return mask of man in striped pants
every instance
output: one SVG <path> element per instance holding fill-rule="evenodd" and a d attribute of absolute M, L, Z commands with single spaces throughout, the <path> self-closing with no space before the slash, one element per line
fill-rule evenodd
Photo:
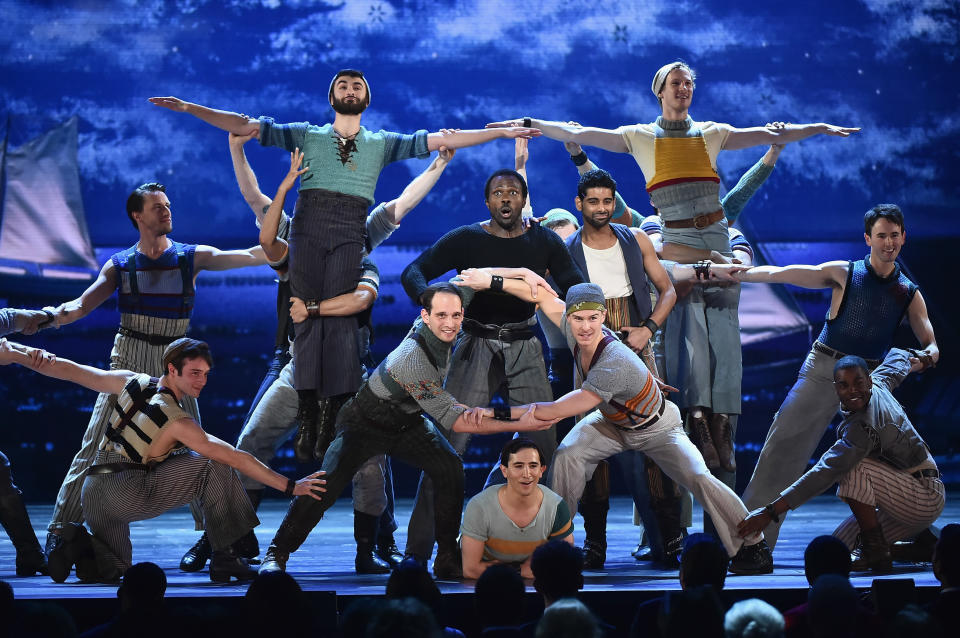
<path fill-rule="evenodd" d="M 128 198 L 126 206 L 128 217 L 139 233 L 139 241 L 132 247 L 113 255 L 103 266 L 95 282 L 77 298 L 55 307 L 45 308 L 46 321 L 38 327 L 60 327 L 83 318 L 106 301 L 117 290 L 120 325 L 111 353 L 111 369 L 131 370 L 157 376 L 163 375 L 162 356 L 165 346 L 186 334 L 194 304 L 196 275 L 202 270 L 224 270 L 267 263 L 260 249 L 223 251 L 211 246 L 181 244 L 166 237 L 172 230 L 171 206 L 163 185 L 149 182 L 135 189 Z M 83 518 L 80 501 L 84 478 L 109 423 L 117 397 L 103 392 L 97 399 L 79 450 L 73 460 L 58 494 L 46 541 L 46 555 L 55 566 L 50 575 L 56 580 L 66 579 L 72 563 L 62 550 L 63 537 L 69 539 Z M 200 419 L 195 398 L 185 396 L 183 409 L 199 424 Z M 203 528 L 203 514 L 194 506 L 193 511 L 198 530 Z"/>
<path fill-rule="evenodd" d="M 837 495 L 850 506 L 852 513 L 833 533 L 853 550 L 860 536 L 861 555 L 853 564 L 853 571 L 889 572 L 892 566 L 890 543 L 914 536 L 931 524 L 940 516 L 945 504 L 944 487 L 932 455 L 892 392 L 910 372 L 920 370 L 930 364 L 929 354 L 892 348 L 881 365 L 871 373 L 866 362 L 858 356 L 845 356 L 834 367 L 834 385 L 841 404 L 843 420 L 837 429 L 838 440 L 813 467 L 783 492 L 777 500 L 751 513 L 740 526 L 740 534 L 744 536 L 758 532 L 789 509 L 794 509 L 839 482 Z"/>
<path fill-rule="evenodd" d="M 50 353 L 0 339 L 0 365 L 16 363 L 51 377 L 65 380 L 117 398 L 108 429 L 97 445 L 96 464 L 90 467 L 83 488 L 84 512 L 94 536 L 91 542 L 83 525 L 77 525 L 71 550 L 79 558 L 92 552 L 96 557 L 96 570 L 85 579 L 114 583 L 132 564 L 129 523 L 151 518 L 194 500 L 198 501 L 205 517 L 213 551 L 210 579 L 226 583 L 233 577 L 249 581 L 256 573 L 230 546 L 259 523 L 234 469 L 290 495 L 307 495 L 319 500 L 325 482 L 318 471 L 297 481 L 278 474 L 250 455 L 205 432 L 183 409 L 180 403 L 185 396 L 196 398 L 206 384 L 213 361 L 206 342 L 181 337 L 167 346 L 162 354 L 163 376 L 158 378 L 128 370 L 103 370 L 56 358 Z M 187 446 L 191 451 L 173 454 Z"/>

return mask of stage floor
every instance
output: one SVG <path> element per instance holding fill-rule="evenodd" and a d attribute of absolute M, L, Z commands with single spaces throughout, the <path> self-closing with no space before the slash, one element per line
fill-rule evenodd
<path fill-rule="evenodd" d="M 301 549 L 292 555 L 287 568 L 305 590 L 335 592 L 339 596 L 378 595 L 383 593 L 387 575 L 359 576 L 354 573 L 355 550 L 350 499 L 341 499 L 327 514 Z M 210 583 L 206 570 L 191 574 L 178 571 L 179 557 L 199 538 L 188 510 L 184 507 L 152 520 L 135 523 L 131 526 L 134 562 L 153 561 L 165 569 L 168 578 L 167 597 L 207 597 L 240 596 L 247 590 L 245 586 Z M 803 574 L 803 551 L 807 543 L 817 535 L 828 534 L 850 510 L 840 501 L 832 496 L 821 496 L 791 514 L 783 530 L 774 554 L 775 570 L 773 574 L 761 576 L 727 576 L 726 589 L 804 589 L 808 587 Z M 652 569 L 634 560 L 630 553 L 638 542 L 639 530 L 632 525 L 632 507 L 627 497 L 615 497 L 608 520 L 608 552 L 605 570 L 585 572 L 585 591 L 654 591 L 679 588 L 677 573 Z M 65 584 L 55 584 L 47 577 L 17 578 L 14 573 L 14 549 L 5 534 L 0 534 L 0 578 L 12 584 L 18 599 L 115 598 L 117 586 L 80 584 L 73 575 Z M 256 530 L 263 552 L 286 510 L 286 502 L 279 500 L 266 500 L 259 513 L 262 523 Z M 891 577 L 914 579 L 918 587 L 939 586 L 929 565 L 898 564 Z M 30 515 L 42 545 L 46 537 L 42 527 L 50 518 L 52 505 L 29 506 Z M 960 500 L 951 493 L 947 499 L 947 506 L 937 525 L 960 521 Z M 443 593 L 468 593 L 473 591 L 473 581 L 438 583 Z M 397 517 L 403 527 L 409 517 L 413 500 L 398 501 Z M 855 587 L 869 587 L 873 577 L 866 575 L 852 578 Z M 695 506 L 693 531 L 702 529 L 702 510 Z M 579 516 L 575 519 L 577 544 L 582 543 L 582 521 Z M 397 532 L 397 544 L 403 549 L 406 529 Z"/>

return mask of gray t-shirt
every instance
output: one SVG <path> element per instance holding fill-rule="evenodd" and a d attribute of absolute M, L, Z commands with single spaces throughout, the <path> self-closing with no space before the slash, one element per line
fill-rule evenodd
<path fill-rule="evenodd" d="M 580 357 L 575 356 L 575 381 L 578 386 L 601 397 L 604 401 L 598 407 L 603 415 L 613 423 L 628 428 L 634 425 L 625 411 L 609 404 L 611 400 L 629 409 L 635 421 L 643 421 L 645 417 L 657 412 L 663 399 L 663 395 L 644 363 L 628 346 L 616 339 L 605 347 L 597 361 L 584 373 Z M 561 326 L 571 352 L 576 352 L 576 341 L 565 314 Z"/>

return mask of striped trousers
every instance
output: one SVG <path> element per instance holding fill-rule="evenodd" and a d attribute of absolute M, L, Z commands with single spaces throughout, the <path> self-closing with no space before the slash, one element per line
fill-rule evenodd
<path fill-rule="evenodd" d="M 132 563 L 129 523 L 152 518 L 197 499 L 206 521 L 207 536 L 214 551 L 226 548 L 260 523 L 235 471 L 229 466 L 191 452 L 172 455 L 148 471 L 134 470 L 89 476 L 84 483 L 82 496 L 84 513 L 93 536 L 100 577 L 109 578 L 121 575 Z M 96 458 L 96 464 L 130 461 L 115 451 L 100 450 Z"/>
<path fill-rule="evenodd" d="M 51 531 L 60 529 L 69 523 L 81 523 L 85 519 L 81 507 L 81 494 L 87 469 L 92 465 L 114 412 L 117 396 L 102 393 L 98 396 L 82 439 L 80 448 L 73 459 L 57 495 L 52 517 L 48 527 Z M 125 336 L 118 333 L 115 337 L 111 355 L 110 370 L 128 370 L 158 377 L 163 375 L 162 355 L 166 345 L 152 345 L 144 341 Z M 174 337 L 183 336 L 189 327 L 189 319 L 167 319 L 140 315 L 122 314 L 121 326 L 143 333 Z M 183 396 L 182 407 L 200 424 L 200 419 L 196 398 Z M 202 513 L 194 505 L 191 509 L 198 530 L 203 529 Z"/>
<path fill-rule="evenodd" d="M 878 518 L 885 540 L 890 543 L 911 538 L 936 521 L 944 509 L 945 501 L 944 485 L 940 479 L 931 477 L 917 478 L 880 461 L 867 457 L 845 475 L 838 485 L 837 497 L 876 506 Z M 851 550 L 855 548 L 860 529 L 855 517 L 849 516 L 832 534 L 844 542 Z"/>
<path fill-rule="evenodd" d="M 361 261 L 364 244 L 367 202 L 361 198 L 318 189 L 300 190 L 290 231 L 289 266 L 291 294 L 304 300 L 331 298 L 354 290 L 361 275 Z M 321 398 L 356 392 L 362 382 L 357 341 L 358 324 L 354 316 L 341 317 L 317 317 L 294 325 L 296 337 L 293 346 L 293 355 L 295 362 L 294 385 L 297 390 L 315 389 Z"/>

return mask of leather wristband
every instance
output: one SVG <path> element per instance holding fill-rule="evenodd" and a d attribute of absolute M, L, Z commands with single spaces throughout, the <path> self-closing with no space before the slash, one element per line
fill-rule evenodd
<path fill-rule="evenodd" d="M 497 291 L 502 291 L 503 289 L 504 280 L 502 276 L 493 275 L 491 281 L 490 290 Z"/>
<path fill-rule="evenodd" d="M 523 127 L 527 128 L 531 128 L 532 126 L 532 118 L 526 116 L 523 120 Z"/>
<path fill-rule="evenodd" d="M 587 154 L 583 151 L 577 155 L 571 155 L 570 158 L 574 165 L 579 166 L 585 164 L 588 160 Z"/>
<path fill-rule="evenodd" d="M 768 514 L 773 522 L 780 523 L 780 517 L 777 513 L 773 503 L 768 503 L 764 508 L 764 512 Z"/>
<path fill-rule="evenodd" d="M 654 335 L 659 331 L 660 327 L 653 319 L 648 317 L 643 323 L 641 327 L 645 327 L 650 330 L 652 335 Z"/>
<path fill-rule="evenodd" d="M 501 421 L 511 421 L 511 411 L 509 407 L 503 406 L 498 406 L 493 408 L 494 412 L 494 419 Z"/>
<path fill-rule="evenodd" d="M 287 485 L 284 491 L 284 496 L 293 496 L 296 485 L 296 483 L 292 478 L 287 478 Z"/>
<path fill-rule="evenodd" d="M 304 302 L 307 312 L 310 317 L 320 317 L 320 312 L 319 307 L 320 303 L 318 299 L 311 299 Z"/>
<path fill-rule="evenodd" d="M 38 325 L 38 329 L 43 329 L 55 324 L 56 318 L 56 314 L 51 310 L 47 308 L 43 308 L 42 311 L 47 315 L 47 319 L 42 322 Z"/>
<path fill-rule="evenodd" d="M 699 261 L 693 264 L 695 275 L 697 280 L 705 280 L 709 279 L 710 266 L 712 262 L 705 260 Z"/>

